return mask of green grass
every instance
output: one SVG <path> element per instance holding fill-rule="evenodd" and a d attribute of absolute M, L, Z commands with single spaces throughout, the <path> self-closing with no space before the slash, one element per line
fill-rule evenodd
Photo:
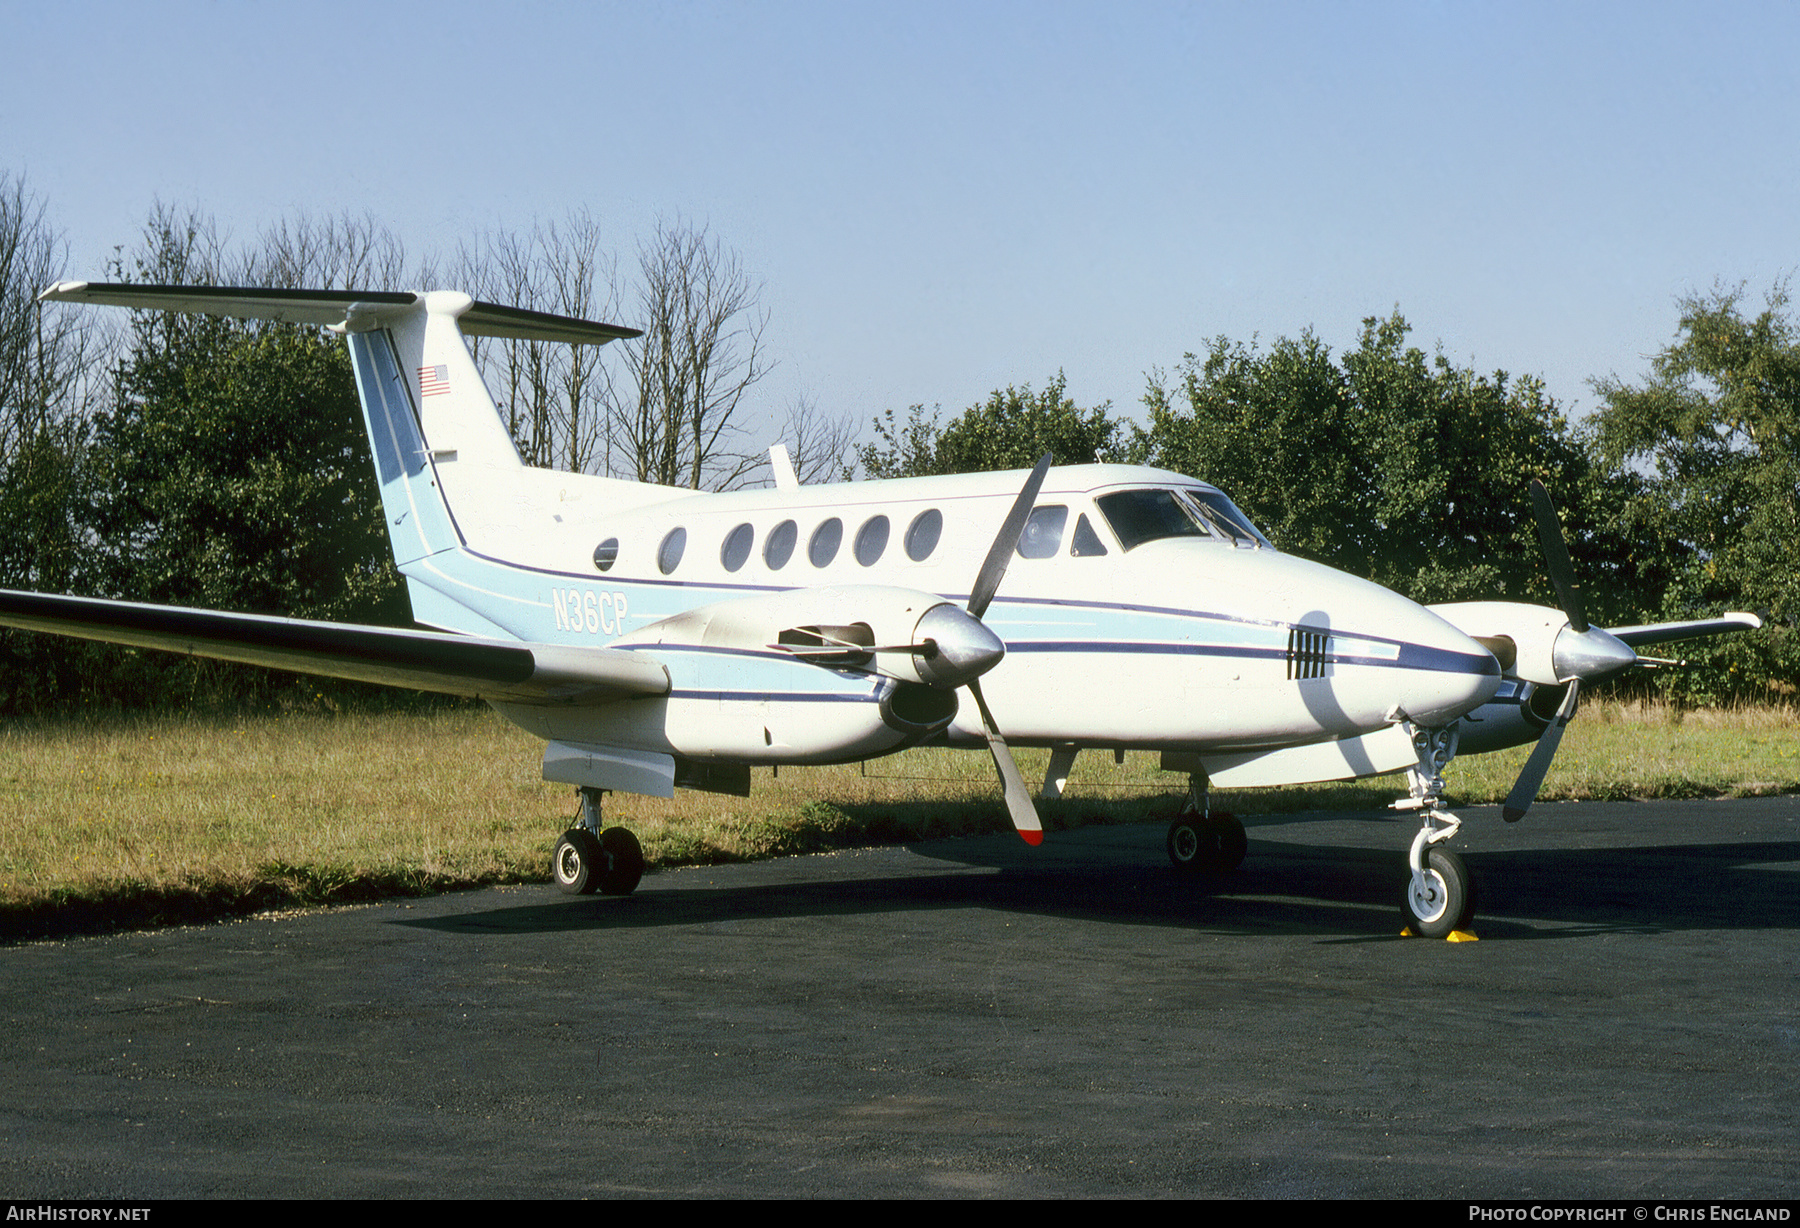
<path fill-rule="evenodd" d="M 0 937 L 180 923 L 273 908 L 420 894 L 487 884 L 545 880 L 549 848 L 574 814 L 573 790 L 538 779 L 541 744 L 482 709 L 425 714 L 395 713 L 221 720 L 168 717 L 12 724 L 0 731 Z M 613 794 L 606 817 L 637 832 L 652 866 L 722 863 L 793 853 L 1002 830 L 1008 826 L 986 754 L 919 749 L 859 767 L 757 769 L 751 799 L 683 792 L 671 801 Z M 1800 721 L 1786 708 L 1685 713 L 1673 708 L 1593 705 L 1572 726 L 1541 796 L 1546 799 L 1720 796 L 1800 791 Z M 1157 770 L 1156 755 L 1089 753 L 1079 758 L 1065 800 L 1042 808 L 1048 828 L 1148 821 L 1176 809 L 1186 782 Z M 1221 793 L 1214 804 L 1245 814 L 1317 809 L 1379 809 L 1405 791 L 1397 778 L 1343 784 Z M 1454 761 L 1448 777 L 1452 805 L 1495 803 L 1509 790 L 1529 748 Z M 1041 778 L 1047 752 L 1018 752 L 1026 779 Z"/>

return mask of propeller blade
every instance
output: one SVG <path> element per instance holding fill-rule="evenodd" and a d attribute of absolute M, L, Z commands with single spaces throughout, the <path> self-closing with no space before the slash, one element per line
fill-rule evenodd
<path fill-rule="evenodd" d="M 1034 846 L 1041 844 L 1043 837 L 1042 825 L 1031 798 L 1030 792 L 984 699 L 978 681 L 971 679 L 967 684 L 976 701 L 991 754 L 1002 783 L 1007 807 L 1018 834 L 1027 843 Z"/>
<path fill-rule="evenodd" d="M 1556 753 L 1565 728 L 1576 709 L 1580 688 L 1579 678 L 1568 682 L 1568 690 L 1553 719 L 1540 737 L 1503 806 L 1503 817 L 1506 822 L 1516 822 L 1523 818 L 1533 803 Z"/>
<path fill-rule="evenodd" d="M 996 591 L 1026 525 L 1036 498 L 1052 461 L 1052 454 L 1046 453 L 1035 466 L 1006 518 L 981 567 L 967 606 L 967 612 L 979 619 L 984 615 Z"/>
<path fill-rule="evenodd" d="M 1585 633 L 1589 628 L 1583 598 L 1575 581 L 1573 565 L 1554 505 L 1541 481 L 1534 478 L 1529 486 L 1541 544 L 1549 574 L 1571 626 L 1578 633 Z"/>

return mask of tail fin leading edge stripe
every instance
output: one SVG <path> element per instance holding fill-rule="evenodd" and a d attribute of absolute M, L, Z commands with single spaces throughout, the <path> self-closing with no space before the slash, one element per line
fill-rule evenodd
<path fill-rule="evenodd" d="M 348 340 L 375 464 L 388 531 L 396 563 L 402 568 L 418 559 L 462 544 L 433 472 L 392 337 L 386 328 L 350 334 Z"/>

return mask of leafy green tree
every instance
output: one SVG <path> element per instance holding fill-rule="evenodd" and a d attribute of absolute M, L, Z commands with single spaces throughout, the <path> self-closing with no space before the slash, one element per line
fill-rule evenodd
<path fill-rule="evenodd" d="M 1785 285 L 1777 285 L 1754 316 L 1744 312 L 1742 286 L 1681 299 L 1677 338 L 1654 357 L 1648 379 L 1634 386 L 1609 377 L 1594 384 L 1603 404 L 1594 417 L 1596 445 L 1605 460 L 1646 474 L 1641 490 L 1625 513 L 1645 532 L 1677 545 L 1682 556 L 1657 612 L 1671 618 L 1700 616 L 1728 608 L 1760 610 L 1771 625 L 1761 633 L 1686 646 L 1688 657 L 1720 668 L 1665 674 L 1665 687 L 1680 698 L 1709 702 L 1736 696 L 1793 695 L 1800 680 L 1800 638 L 1793 626 L 1800 613 L 1800 384 L 1800 344 Z"/>
<path fill-rule="evenodd" d="M 1149 463 L 1197 476 L 1227 490 L 1282 548 L 1372 579 L 1424 602 L 1478 598 L 1552 601 L 1526 493 L 1530 478 L 1541 478 L 1556 496 L 1597 617 L 1640 605 L 1643 580 L 1615 561 L 1625 552 L 1605 510 L 1615 490 L 1594 468 L 1540 382 L 1496 372 L 1485 376 L 1404 344 L 1411 327 L 1397 311 L 1386 319 L 1366 318 L 1357 347 L 1337 360 L 1311 332 L 1275 341 L 1267 350 L 1219 337 L 1201 359 L 1190 354 L 1179 369 L 1174 393 L 1155 375 L 1146 396 L 1150 427 L 1139 432 L 1133 452 Z"/>
<path fill-rule="evenodd" d="M 924 405 L 916 403 L 909 407 L 905 424 L 896 421 L 895 411 L 891 408 L 873 420 L 878 442 L 864 445 L 858 449 L 857 458 L 866 476 L 873 479 L 882 479 L 935 474 L 937 440 L 942 432 L 939 423 L 942 411 L 935 408 L 929 422 L 924 418 Z"/>
<path fill-rule="evenodd" d="M 1374 512 L 1375 474 L 1362 438 L 1349 379 L 1310 330 L 1297 339 L 1278 338 L 1267 351 L 1223 337 L 1214 339 L 1203 358 L 1188 354 L 1176 372 L 1177 390 L 1166 389 L 1161 373 L 1153 373 L 1145 399 L 1150 426 L 1136 437 L 1135 459 L 1217 484 L 1250 514 L 1278 546 L 1342 569 L 1367 574 L 1379 527 Z"/>
<path fill-rule="evenodd" d="M 283 326 L 249 328 L 231 321 L 199 319 L 164 344 L 136 345 L 120 371 L 118 404 L 96 420 L 94 528 L 111 549 L 114 589 L 134 599 L 343 621 L 409 622 L 387 543 L 347 356 L 340 342 L 317 331 Z"/>
<path fill-rule="evenodd" d="M 970 407 L 939 430 L 937 413 L 926 423 L 922 405 L 911 406 L 906 424 L 899 425 L 892 410 L 874 422 L 879 442 L 862 447 L 859 457 L 868 476 L 877 478 L 991 471 L 1032 467 L 1045 452 L 1052 453 L 1057 464 L 1088 464 L 1113 458 L 1120 427 L 1109 415 L 1110 402 L 1084 411 L 1066 395 L 1066 379 L 1060 372 L 1037 394 L 1027 385 L 993 391 L 986 402 Z"/>
<path fill-rule="evenodd" d="M 82 481 L 87 493 L 80 529 L 96 554 L 84 590 L 124 599 L 332 620 L 410 625 L 410 612 L 389 552 L 347 353 L 341 342 L 320 330 L 160 312 L 134 312 L 120 346 L 110 405 L 92 415 Z M 365 693 L 345 683 L 310 683 L 251 667 L 113 650 L 115 658 L 97 675 L 105 700 L 128 707 L 190 701 L 236 703 L 322 694 L 336 699 Z M 146 229 L 145 243 L 117 277 L 176 284 L 214 284 L 230 276 L 205 220 L 158 208 Z"/>

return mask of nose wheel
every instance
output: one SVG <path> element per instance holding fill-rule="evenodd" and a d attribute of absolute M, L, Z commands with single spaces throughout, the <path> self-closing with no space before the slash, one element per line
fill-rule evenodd
<path fill-rule="evenodd" d="M 1405 893 L 1404 911 L 1410 930 L 1421 937 L 1444 938 L 1456 931 L 1467 929 L 1475 913 L 1474 883 L 1462 858 L 1452 850 L 1434 847 L 1426 850 L 1425 865 L 1410 876 Z"/>

